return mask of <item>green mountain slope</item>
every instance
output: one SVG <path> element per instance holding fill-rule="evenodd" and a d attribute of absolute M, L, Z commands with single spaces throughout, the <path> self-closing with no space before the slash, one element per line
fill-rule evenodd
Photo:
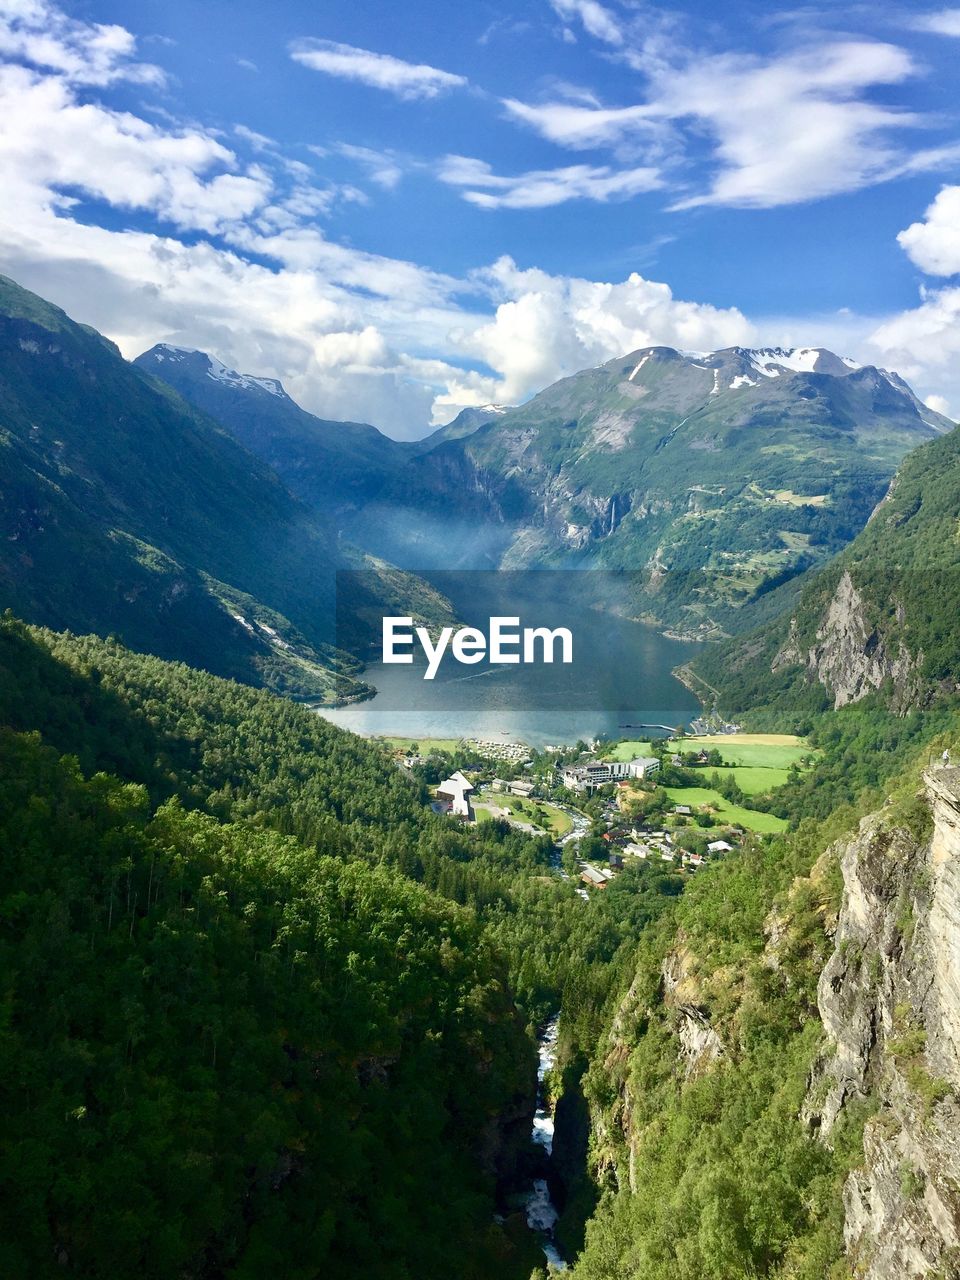
<path fill-rule="evenodd" d="M 173 387 L 189 402 L 218 421 L 245 447 L 269 464 L 295 495 L 328 511 L 356 507 L 381 488 L 390 473 L 405 463 L 411 447 L 392 440 L 370 425 L 322 420 L 300 408 L 276 381 L 238 374 L 205 353 L 159 344 L 137 358 L 133 364 Z"/>
<path fill-rule="evenodd" d="M 7 1190 L 0 1213 L 0 1269 L 8 1276 L 219 1277 L 295 1276 L 392 1280 L 449 1276 L 448 1241 L 460 1242 L 464 1278 L 512 1272 L 512 1245 L 492 1222 L 503 1116 L 532 1111 L 533 1054 L 506 989 L 501 965 L 471 915 L 385 868 L 350 865 L 251 824 L 225 825 L 173 802 L 154 811 L 145 790 L 103 774 L 86 781 L 71 758 L 0 727 L 0 833 L 5 853 L 0 881 L 4 1015 L 0 1044 L 0 1091 L 5 1115 L 0 1176 Z"/>
<path fill-rule="evenodd" d="M 960 642 L 956 625 L 960 596 L 960 429 L 917 449 L 903 462 L 887 495 L 864 530 L 826 569 L 810 578 L 792 611 L 741 641 L 732 641 L 702 655 L 693 665 L 693 674 L 712 688 L 700 687 L 708 701 L 718 695 L 723 708 L 761 722 L 791 716 L 795 719 L 830 706 L 840 708 L 874 695 L 888 708 L 901 713 L 960 688 Z"/>
<path fill-rule="evenodd" d="M 0 588 L 1 601 L 34 621 L 80 631 L 119 632 L 130 645 L 299 696 L 331 699 L 337 672 L 345 674 L 345 690 L 363 691 L 349 676 L 358 664 L 334 649 L 334 570 L 343 567 L 374 568 L 362 554 L 340 546 L 331 525 L 293 498 L 274 472 L 166 386 L 127 364 L 104 338 L 4 278 L 0 280 Z M 385 597 L 404 593 L 404 579 L 381 566 Z M 339 642 L 358 649 L 369 638 L 361 625 Z"/>
<path fill-rule="evenodd" d="M 708 635 L 735 624 L 735 610 L 839 550 L 862 528 L 904 454 L 953 425 L 920 403 L 899 377 L 871 367 L 859 368 L 824 351 L 758 352 L 734 349 L 692 357 L 667 348 L 649 348 L 562 380 L 519 408 L 507 411 L 462 439 L 447 441 L 416 461 L 377 505 L 378 552 L 408 564 L 484 558 L 505 566 L 577 565 L 638 571 L 636 609 L 685 632 Z M 411 519 L 413 506 L 424 518 L 419 526 Z"/>

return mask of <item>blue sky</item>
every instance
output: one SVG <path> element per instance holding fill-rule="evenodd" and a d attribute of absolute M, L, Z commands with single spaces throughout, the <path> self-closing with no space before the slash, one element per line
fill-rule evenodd
<path fill-rule="evenodd" d="M 613 0 L 537 0 L 457 6 L 430 0 L 404 4 L 152 0 L 56 6 L 47 0 L 0 0 L 0 171 L 7 196 L 0 214 L 0 268 L 107 332 L 129 356 L 160 339 L 203 347 L 248 372 L 278 376 L 307 407 L 327 416 L 370 420 L 397 435 L 417 435 L 469 403 L 517 402 L 557 377 L 653 341 L 701 350 L 738 343 L 821 344 L 900 371 L 940 408 L 960 414 L 960 118 L 955 69 L 960 42 L 960 9 L 909 5 L 778 8 L 756 3 L 651 5 Z"/>

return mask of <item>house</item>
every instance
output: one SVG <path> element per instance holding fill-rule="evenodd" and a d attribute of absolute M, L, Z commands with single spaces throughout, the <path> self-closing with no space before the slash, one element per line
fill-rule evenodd
<path fill-rule="evenodd" d="M 692 816 L 692 808 L 687 805 L 675 805 L 673 811 L 676 816 Z"/>
<path fill-rule="evenodd" d="M 588 864 L 583 867 L 580 877 L 582 882 L 590 887 L 600 889 L 604 888 L 611 877 L 609 872 L 601 871 Z"/>
<path fill-rule="evenodd" d="M 629 842 L 624 847 L 624 853 L 628 855 L 644 859 L 649 858 L 651 851 L 650 846 L 645 843 L 639 842 Z"/>
<path fill-rule="evenodd" d="M 707 844 L 707 851 L 713 854 L 733 852 L 733 846 L 724 840 L 717 840 Z"/>
<path fill-rule="evenodd" d="M 498 792 L 503 792 L 508 788 L 508 783 L 500 778 L 496 777 L 492 779 L 490 785 L 491 789 Z"/>
<path fill-rule="evenodd" d="M 437 799 L 447 805 L 447 811 L 455 815 L 473 819 L 473 812 L 469 797 L 474 788 L 467 778 L 458 770 L 448 779 L 440 783 L 436 790 Z"/>
<path fill-rule="evenodd" d="M 507 789 L 510 794 L 525 798 L 529 798 L 535 789 L 535 783 L 519 781 L 510 781 L 507 785 Z"/>
<path fill-rule="evenodd" d="M 696 869 L 706 864 L 706 860 L 702 855 L 694 853 L 684 853 L 682 860 L 685 865 L 691 868 Z"/>
<path fill-rule="evenodd" d="M 621 870 L 624 865 L 624 857 L 622 852 L 616 849 L 611 849 L 609 853 L 609 863 L 610 867 L 617 870 Z"/>

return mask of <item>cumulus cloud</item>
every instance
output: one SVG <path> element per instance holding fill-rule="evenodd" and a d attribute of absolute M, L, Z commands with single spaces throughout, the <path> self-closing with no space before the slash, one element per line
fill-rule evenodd
<path fill-rule="evenodd" d="M 120 80 L 156 85 L 163 84 L 164 76 L 159 67 L 135 61 L 136 42 L 131 33 L 118 25 L 89 23 L 70 18 L 61 10 L 43 0 L 0 0 L 0 56 L 17 59 L 36 67 L 51 70 L 78 84 L 104 86 Z"/>
<path fill-rule="evenodd" d="M 81 193 L 123 209 L 148 210 L 181 228 L 216 232 L 238 218 L 249 216 L 266 205 L 273 187 L 268 176 L 257 167 L 236 173 L 236 156 L 216 139 L 200 130 L 165 130 L 129 113 L 78 100 L 70 83 L 61 76 L 44 76 L 20 65 L 0 66 L 0 171 L 8 204 L 27 188 L 41 201 L 46 198 L 67 206 Z"/>
<path fill-rule="evenodd" d="M 395 57 L 324 39 L 301 39 L 290 46 L 291 57 L 297 62 L 314 70 L 340 78 L 354 81 L 392 93 L 403 99 L 433 98 L 445 91 L 467 85 L 467 78 L 423 64 L 411 64 Z"/>
<path fill-rule="evenodd" d="M 710 349 L 749 342 L 755 331 L 740 311 L 675 299 L 669 287 L 633 273 L 625 281 L 613 283 L 553 275 L 534 269 L 521 270 L 511 258 L 505 257 L 475 275 L 497 304 L 494 316 L 458 336 L 458 345 L 464 354 L 496 371 L 494 378 L 473 374 L 453 378 L 434 407 L 438 417 L 452 409 L 491 402 L 516 403 L 553 381 L 585 367 L 647 345 L 669 345 L 684 349 Z"/>
<path fill-rule="evenodd" d="M 437 171 L 441 181 L 463 189 L 463 199 L 482 208 L 534 209 L 552 206 L 576 199 L 587 199 L 601 202 L 626 198 L 658 188 L 662 183 L 658 169 L 647 166 L 617 170 L 607 166 L 577 165 L 548 170 L 531 171 L 512 177 L 496 175 L 487 163 L 477 159 L 455 155 L 446 157 Z"/>
<path fill-rule="evenodd" d="M 944 187 L 925 212 L 924 219 L 913 224 L 899 233 L 897 240 L 913 262 L 927 274 L 945 276 L 960 273 L 960 186 L 953 185 Z"/>
<path fill-rule="evenodd" d="M 885 320 L 869 337 L 869 343 L 878 356 L 878 362 L 896 370 L 915 385 L 921 395 L 936 396 L 939 403 L 960 411 L 960 287 L 947 287 L 937 290 L 922 290 L 920 305 Z M 942 412 L 955 416 L 947 407 Z"/>

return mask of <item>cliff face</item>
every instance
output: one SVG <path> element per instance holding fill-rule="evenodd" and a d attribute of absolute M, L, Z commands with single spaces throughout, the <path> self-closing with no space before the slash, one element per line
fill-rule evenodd
<path fill-rule="evenodd" d="M 960 1280 L 960 768 L 929 769 L 919 797 L 908 786 L 794 878 L 764 870 L 764 852 L 747 850 L 688 891 L 685 921 L 659 955 L 646 953 L 585 1079 L 592 1131 L 590 1162 L 596 1184 L 605 1192 L 574 1274 L 587 1280 L 637 1273 L 653 1279 L 702 1276 L 832 1277 L 850 1280 Z M 764 1206 L 785 1220 L 764 1240 Z M 767 873 L 764 889 L 752 895 L 751 881 Z"/>
<path fill-rule="evenodd" d="M 833 697 L 835 709 L 859 700 L 891 680 L 894 688 L 894 709 L 904 709 L 914 701 L 916 674 L 923 655 L 912 656 L 901 641 L 893 642 L 871 619 L 867 604 L 848 571 L 844 571 L 838 585 L 823 614 L 812 643 L 804 645 L 798 637 L 796 624 L 792 624 L 789 638 L 773 659 L 772 671 L 776 672 L 783 667 L 801 665 L 806 668 L 807 678 L 824 686 Z M 898 614 L 898 624 L 904 621 Z"/>
<path fill-rule="evenodd" d="M 805 1119 L 827 1145 L 843 1110 L 857 1106 L 873 1112 L 864 1129 L 863 1165 L 848 1176 L 844 1189 L 844 1239 L 851 1272 L 863 1280 L 902 1280 L 906 1277 L 960 1277 L 960 1074 L 960 769 L 937 769 L 925 774 L 926 798 L 933 812 L 933 835 L 916 837 L 885 824 L 883 812 L 862 822 L 859 833 L 842 850 L 844 894 L 833 953 L 823 971 L 818 988 L 818 1002 L 827 1042 L 811 1074 Z"/>

